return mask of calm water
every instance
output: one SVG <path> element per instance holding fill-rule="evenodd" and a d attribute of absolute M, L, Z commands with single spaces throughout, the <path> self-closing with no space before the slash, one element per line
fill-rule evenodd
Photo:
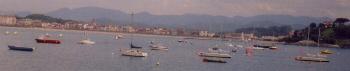
<path fill-rule="evenodd" d="M 135 35 L 134 40 L 137 45 L 145 47 L 144 50 L 149 53 L 149 56 L 144 58 L 138 58 L 122 56 L 119 51 L 121 49 L 125 49 L 129 48 L 130 39 L 123 39 L 115 40 L 112 34 L 106 34 L 89 32 L 88 38 L 89 37 L 97 43 L 94 45 L 80 45 L 76 43 L 82 38 L 83 33 L 81 32 L 65 31 L 67 32 L 59 31 L 48 31 L 29 29 L 20 29 L 4 27 L 0 27 L 0 47 L 0 67 L 1 71 L 283 71 L 350 71 L 350 49 L 335 49 L 333 48 L 329 49 L 337 53 L 328 56 L 331 62 L 327 63 L 315 63 L 294 61 L 294 56 L 300 55 L 303 52 L 308 52 L 315 53 L 324 48 L 319 48 L 282 45 L 278 45 L 279 49 L 275 50 L 255 50 L 253 56 L 246 56 L 244 53 L 244 49 L 239 49 L 238 53 L 232 54 L 234 58 L 227 59 L 228 63 L 223 64 L 217 63 L 210 63 L 202 62 L 201 57 L 195 54 L 200 51 L 205 51 L 209 48 L 217 44 L 220 45 L 224 45 L 223 41 L 207 40 L 188 40 L 194 43 L 192 44 L 176 43 L 180 38 L 171 37 L 149 36 L 139 36 Z M 62 38 L 57 38 L 63 41 L 63 43 L 58 45 L 56 44 L 37 44 L 34 40 L 38 35 L 48 33 L 54 36 L 56 36 L 60 33 L 64 34 Z M 36 47 L 35 52 L 27 52 L 8 50 L 7 44 L 21 45 L 20 46 Z M 149 46 L 149 41 L 161 42 L 161 44 L 169 47 L 169 51 L 152 51 L 146 46 Z M 17 31 L 21 35 L 11 36 L 2 35 L 6 31 Z M 244 45 L 248 45 L 253 43 L 246 43 L 238 41 L 232 41 L 230 43 Z M 159 66 L 155 65 L 157 61 L 161 62 Z M 123 35 L 128 38 L 132 35 Z M 224 42 L 229 43 L 228 41 Z"/>

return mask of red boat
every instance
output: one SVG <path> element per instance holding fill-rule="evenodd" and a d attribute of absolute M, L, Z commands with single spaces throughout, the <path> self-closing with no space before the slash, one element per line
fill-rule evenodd
<path fill-rule="evenodd" d="M 40 37 L 35 39 L 37 43 L 47 43 L 56 44 L 60 44 L 61 43 L 60 40 L 52 39 L 50 39 L 46 36 L 42 36 Z"/>

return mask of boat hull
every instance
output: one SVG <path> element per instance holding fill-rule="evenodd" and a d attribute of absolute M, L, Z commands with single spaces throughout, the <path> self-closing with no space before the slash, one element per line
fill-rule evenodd
<path fill-rule="evenodd" d="M 8 47 L 10 50 L 14 50 L 25 51 L 33 51 L 35 49 L 33 48 L 23 47 L 19 47 L 11 45 L 8 45 Z"/>
<path fill-rule="evenodd" d="M 299 56 L 294 59 L 300 61 L 305 61 L 318 62 L 330 62 L 330 61 L 324 58 L 316 57 L 307 57 Z"/>
<path fill-rule="evenodd" d="M 62 43 L 58 40 L 44 39 L 35 39 L 37 43 L 46 43 L 55 44 L 59 44 Z"/>
<path fill-rule="evenodd" d="M 213 59 L 205 58 L 204 57 L 203 62 L 209 62 L 222 63 L 228 63 L 226 61 L 218 59 Z"/>

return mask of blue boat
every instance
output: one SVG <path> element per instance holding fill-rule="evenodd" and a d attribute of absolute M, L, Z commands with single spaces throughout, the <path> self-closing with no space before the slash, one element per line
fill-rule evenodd
<path fill-rule="evenodd" d="M 34 49 L 35 48 L 24 47 L 20 47 L 12 45 L 8 45 L 9 49 L 12 50 L 25 51 L 33 51 Z"/>

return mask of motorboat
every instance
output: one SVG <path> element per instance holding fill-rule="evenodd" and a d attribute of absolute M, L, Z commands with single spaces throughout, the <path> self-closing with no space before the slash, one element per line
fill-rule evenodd
<path fill-rule="evenodd" d="M 54 39 L 50 39 L 49 36 L 39 36 L 39 37 L 35 39 L 37 43 L 46 43 L 55 44 L 59 44 L 62 42 L 60 40 Z"/>
<path fill-rule="evenodd" d="M 8 48 L 11 50 L 26 51 L 33 51 L 35 49 L 33 48 L 25 47 L 21 47 L 12 45 L 8 45 Z"/>
<path fill-rule="evenodd" d="M 222 63 L 227 63 L 224 59 L 216 58 L 203 58 L 203 62 L 209 62 Z"/>
<path fill-rule="evenodd" d="M 84 39 L 80 41 L 79 40 L 79 44 L 87 44 L 92 45 L 90 44 L 95 44 L 95 42 L 90 40 L 91 39 Z"/>
<path fill-rule="evenodd" d="M 128 56 L 139 57 L 145 57 L 149 55 L 145 52 L 139 50 L 135 50 L 131 49 L 130 50 L 126 50 L 122 51 L 122 55 L 124 56 Z"/>
<path fill-rule="evenodd" d="M 298 56 L 294 58 L 296 59 L 295 60 L 301 61 L 305 61 L 318 62 L 329 62 L 331 61 L 325 58 L 319 57 L 303 56 Z"/>
<path fill-rule="evenodd" d="M 231 58 L 231 55 L 223 53 L 217 53 L 211 52 L 207 53 L 203 52 L 198 53 L 199 56 L 208 57 L 212 57 L 225 58 Z"/>
<path fill-rule="evenodd" d="M 330 54 L 334 53 L 330 50 L 327 49 L 325 50 L 320 51 L 321 54 Z"/>

